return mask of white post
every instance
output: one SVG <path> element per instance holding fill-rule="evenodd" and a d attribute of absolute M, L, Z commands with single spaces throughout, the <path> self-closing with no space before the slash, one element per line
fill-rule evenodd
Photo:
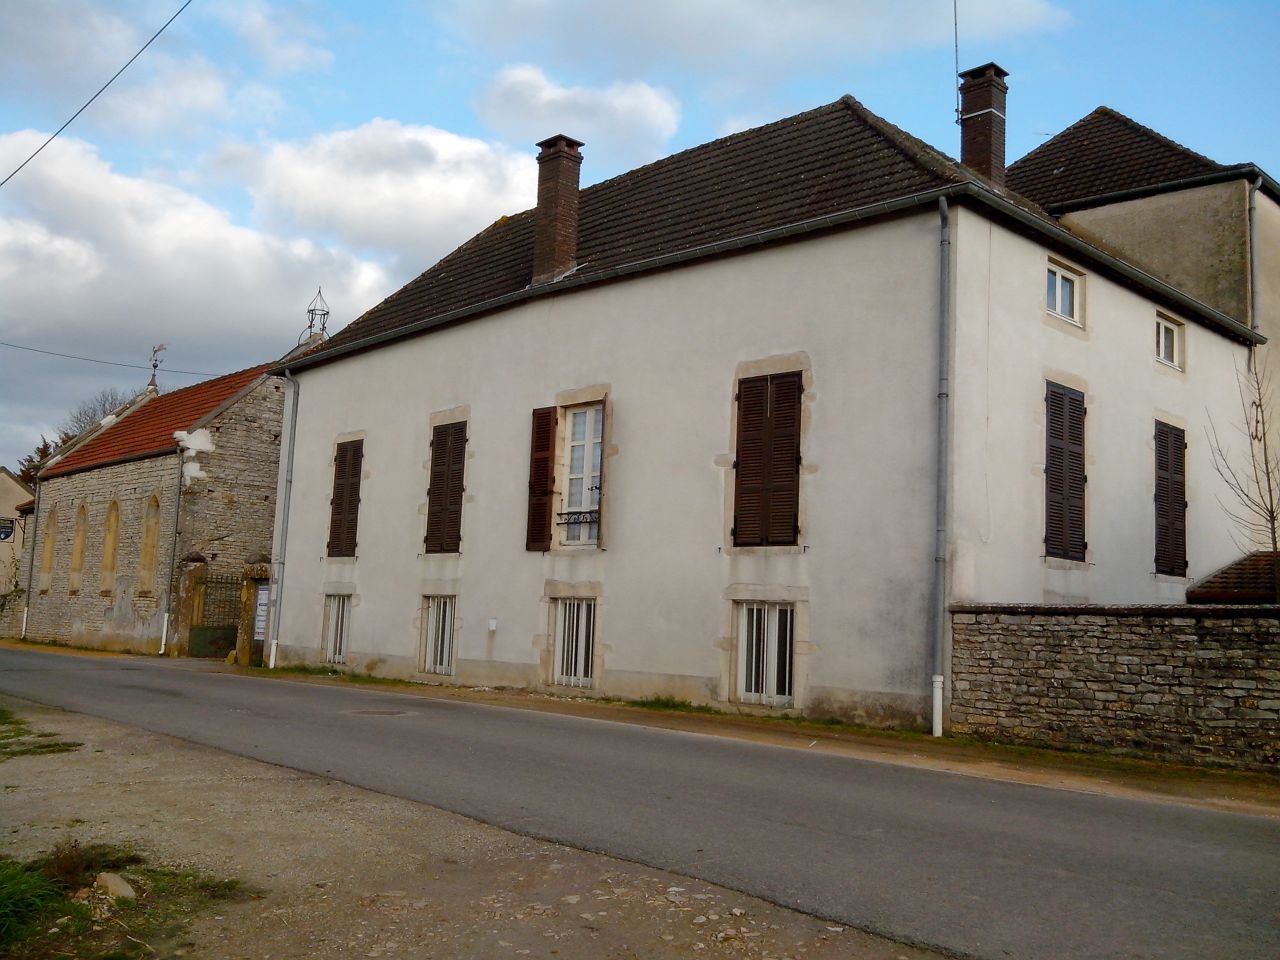
<path fill-rule="evenodd" d="M 940 738 L 943 734 L 943 697 L 945 677 L 940 674 L 933 674 L 932 679 L 932 735 Z"/>
<path fill-rule="evenodd" d="M 157 655 L 165 655 L 170 614 L 166 611 L 163 616 L 161 644 Z"/>
<path fill-rule="evenodd" d="M 25 640 L 27 631 L 27 622 L 29 611 L 29 607 L 24 608 L 21 631 L 21 638 Z"/>

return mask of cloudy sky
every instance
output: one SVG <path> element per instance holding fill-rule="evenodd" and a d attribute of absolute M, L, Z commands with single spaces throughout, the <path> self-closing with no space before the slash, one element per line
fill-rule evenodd
<path fill-rule="evenodd" d="M 954 156 L 956 152 L 951 0 L 438 0 L 362 3 L 333 0 L 195 0 L 159 40 L 62 135 L 0 191 L 0 342 L 125 363 L 146 363 L 152 344 L 168 344 L 161 380 L 169 388 L 280 356 L 297 341 L 314 289 L 322 284 L 337 329 L 497 217 L 533 205 L 536 176 L 532 142 L 559 131 L 586 141 L 583 180 L 588 184 L 691 145 L 853 94 L 877 112 Z M 959 0 L 961 68 L 995 59 L 1010 71 L 1009 151 L 1011 160 L 1104 102 L 1223 162 L 1254 161 L 1280 176 L 1279 6 L 1271 1 Z M 12 170 L 116 71 L 181 4 L 181 0 L 0 0 L 0 179 Z M 106 386 L 141 387 L 146 371 L 66 360 L 0 346 L 0 464 L 12 465 L 78 401 Z"/>

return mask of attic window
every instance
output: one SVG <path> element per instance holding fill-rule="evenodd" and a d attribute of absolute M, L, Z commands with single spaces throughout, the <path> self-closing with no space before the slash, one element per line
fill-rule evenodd
<path fill-rule="evenodd" d="M 1079 326 L 1083 326 L 1083 312 L 1081 299 L 1082 275 L 1062 264 L 1050 260 L 1047 268 L 1046 283 L 1046 308 L 1049 313 Z"/>
<path fill-rule="evenodd" d="M 1166 365 L 1181 370 L 1183 363 L 1183 324 L 1162 315 L 1157 315 L 1155 331 L 1156 335 L 1155 356 L 1158 361 Z"/>

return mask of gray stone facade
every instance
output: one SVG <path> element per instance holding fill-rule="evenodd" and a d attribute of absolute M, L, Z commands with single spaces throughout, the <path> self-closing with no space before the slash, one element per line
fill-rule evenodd
<path fill-rule="evenodd" d="M 32 518 L 34 566 L 28 551 L 22 572 L 23 584 L 31 573 L 27 637 L 59 640 L 85 645 L 150 652 L 158 650 L 162 630 L 172 552 L 179 465 L 176 454 L 102 467 L 41 482 L 37 516 Z M 138 590 L 145 510 L 152 495 L 158 498 L 160 509 L 154 588 L 148 592 Z M 119 523 L 114 584 L 106 591 L 103 582 L 103 550 L 108 508 L 113 499 L 119 507 Z M 79 507 L 85 507 L 85 536 L 79 588 L 72 590 L 71 565 Z M 57 517 L 52 566 L 45 588 L 41 569 L 53 511 Z"/>
<path fill-rule="evenodd" d="M 1280 759 L 1280 608 L 1191 606 L 1115 607 L 1044 607 L 1018 605 L 952 607 L 952 685 L 949 731 L 1014 742 L 1130 750 L 1185 762 L 1210 762 L 1255 769 L 1275 769 Z"/>
<path fill-rule="evenodd" d="M 204 425 L 210 432 L 215 449 L 194 458 L 207 478 L 194 480 L 183 488 L 178 559 L 198 552 L 208 560 L 210 575 L 241 575 L 244 564 L 271 555 L 283 405 L 282 379 L 270 377 Z"/>
<path fill-rule="evenodd" d="M 181 456 L 178 452 L 89 469 L 40 481 L 38 519 L 32 518 L 20 577 L 28 592 L 27 637 L 108 649 L 158 653 L 164 628 L 164 613 L 173 614 L 177 569 L 183 558 L 198 553 L 208 561 L 209 574 L 240 576 L 245 565 L 271 553 L 277 469 L 283 406 L 280 378 L 267 378 L 201 425 L 209 431 L 214 448 L 192 458 L 202 474 L 183 484 Z M 149 586 L 141 572 L 146 509 L 153 495 L 160 503 L 153 581 Z M 114 578 L 103 579 L 103 556 L 109 506 L 114 499 L 119 509 L 119 523 Z M 85 535 L 79 589 L 73 589 L 71 570 L 79 507 L 85 507 Z M 52 568 L 46 585 L 41 572 L 50 514 L 56 505 L 57 519 Z M 3 626 L 16 633 L 21 621 L 21 609 L 5 615 Z"/>

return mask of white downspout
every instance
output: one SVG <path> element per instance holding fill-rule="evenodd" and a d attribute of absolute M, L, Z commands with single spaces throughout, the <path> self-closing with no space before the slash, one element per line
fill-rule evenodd
<path fill-rule="evenodd" d="M 948 542 L 947 524 L 949 451 L 950 346 L 951 298 L 951 234 L 948 202 L 943 196 L 939 200 L 940 234 L 938 336 L 937 428 L 936 444 L 937 462 L 935 512 L 935 535 L 931 625 L 933 645 L 932 702 L 932 735 L 939 738 L 943 733 L 944 689 L 947 671 L 946 656 L 947 619 L 946 586 L 946 557 Z"/>
<path fill-rule="evenodd" d="M 284 375 L 289 384 L 292 393 L 288 443 L 286 456 L 283 489 L 278 508 L 281 519 L 278 534 L 279 543 L 273 563 L 275 568 L 272 580 L 273 596 L 269 602 L 270 628 L 271 637 L 267 667 L 273 670 L 276 665 L 284 584 L 284 576 L 294 462 L 296 426 L 300 389 L 300 384 L 286 368 Z"/>

